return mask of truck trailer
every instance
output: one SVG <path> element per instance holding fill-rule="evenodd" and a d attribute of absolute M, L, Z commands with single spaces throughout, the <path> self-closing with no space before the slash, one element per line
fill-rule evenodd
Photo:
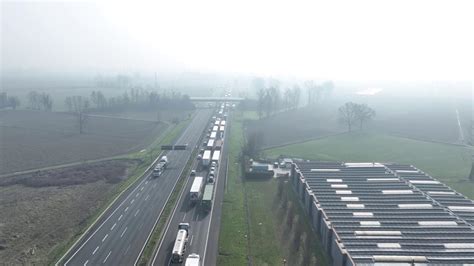
<path fill-rule="evenodd" d="M 189 224 L 187 223 L 180 223 L 178 226 L 178 231 L 176 239 L 173 247 L 171 261 L 174 263 L 182 263 L 184 260 L 184 258 L 186 247 L 188 240 L 189 228 Z"/>
<path fill-rule="evenodd" d="M 189 195 L 190 197 L 191 203 L 195 203 L 200 200 L 202 192 L 205 182 L 204 178 L 200 176 L 196 176 L 192 184 Z"/>
<path fill-rule="evenodd" d="M 202 159 L 201 161 L 203 166 L 205 167 L 209 166 L 209 165 L 211 161 L 211 150 L 207 149 L 206 149 L 203 154 Z"/>

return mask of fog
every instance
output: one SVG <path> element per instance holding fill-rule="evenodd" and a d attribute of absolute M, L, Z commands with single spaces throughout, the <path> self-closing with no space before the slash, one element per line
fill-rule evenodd
<path fill-rule="evenodd" d="M 70 2 L 62 1 L 2 1 L 1 15 L 2 73 L 7 74 L 26 72 L 83 73 L 114 72 L 181 72 L 194 71 L 210 73 L 246 74 L 278 77 L 312 79 L 414 81 L 447 80 L 471 80 L 474 60 L 472 27 L 474 20 L 471 1 L 257 1 L 205 1 L 74 1 Z"/>

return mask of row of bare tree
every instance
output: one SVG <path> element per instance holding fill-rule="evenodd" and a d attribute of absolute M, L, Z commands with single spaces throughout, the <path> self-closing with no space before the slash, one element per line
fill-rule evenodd
<path fill-rule="evenodd" d="M 376 116 L 376 112 L 366 104 L 359 104 L 351 102 L 348 102 L 339 108 L 339 121 L 347 126 L 349 132 L 351 132 L 354 124 L 358 124 L 361 131 L 364 124 L 372 119 Z"/>
<path fill-rule="evenodd" d="M 87 113 L 93 110 L 100 111 L 131 110 L 157 110 L 170 109 L 189 110 L 195 108 L 188 95 L 183 95 L 179 93 L 172 92 L 171 95 L 166 94 L 159 94 L 154 91 L 146 91 L 133 88 L 119 96 L 107 98 L 104 95 L 101 91 L 93 91 L 89 97 L 81 96 L 70 96 L 65 98 L 65 104 L 69 112 L 74 113 L 77 118 L 77 123 L 80 134 L 84 133 L 84 128 L 88 117 Z M 160 119 L 158 111 L 157 116 L 158 121 Z"/>
<path fill-rule="evenodd" d="M 53 99 L 50 94 L 43 92 L 44 93 L 39 93 L 35 91 L 31 91 L 28 94 L 29 109 L 35 110 L 52 111 L 53 103 Z"/>
<path fill-rule="evenodd" d="M 0 109 L 7 108 L 17 109 L 15 108 L 20 105 L 20 100 L 15 96 L 8 96 L 7 92 L 1 92 L 0 95 Z"/>

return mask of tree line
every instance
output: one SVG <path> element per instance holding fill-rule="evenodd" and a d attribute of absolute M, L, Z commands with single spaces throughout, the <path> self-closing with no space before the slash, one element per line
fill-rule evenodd
<path fill-rule="evenodd" d="M 376 116 L 376 112 L 366 104 L 359 104 L 351 102 L 348 102 L 341 106 L 338 111 L 339 113 L 339 121 L 347 126 L 348 131 L 351 132 L 355 124 L 359 124 L 359 129 L 362 130 L 364 124 L 371 120 Z"/>
<path fill-rule="evenodd" d="M 8 96 L 7 92 L 1 92 L 0 95 L 0 109 L 6 108 L 10 108 L 15 109 L 20 105 L 20 100 L 15 96 Z"/>
<path fill-rule="evenodd" d="M 283 95 L 279 85 L 281 84 L 278 80 L 270 79 L 266 82 L 271 85 L 265 87 L 265 81 L 261 78 L 255 78 L 253 82 L 253 86 L 256 91 L 257 97 L 256 108 L 259 118 L 267 117 L 277 112 L 299 108 L 303 89 L 297 84 L 292 87 L 286 87 L 283 91 Z M 303 88 L 306 89 L 307 99 L 307 106 L 312 106 L 320 101 L 325 97 L 329 97 L 334 89 L 334 83 L 331 81 L 325 81 L 319 84 L 312 80 L 309 80 L 304 82 Z M 250 105 L 249 103 L 245 103 L 246 105 Z"/>
<path fill-rule="evenodd" d="M 161 110 L 172 109 L 189 110 L 194 109 L 194 105 L 191 101 L 189 96 L 184 94 L 174 92 L 160 94 L 155 91 L 146 91 L 142 89 L 135 89 L 133 88 L 120 95 L 107 98 L 101 91 L 93 91 L 89 97 L 79 96 L 84 98 L 84 99 L 88 104 L 87 109 L 97 111 L 114 111 L 128 109 L 147 111 L 152 110 Z M 77 96 L 70 96 L 65 99 L 65 103 L 66 107 L 69 112 L 75 112 L 74 101 L 73 97 L 79 97 Z"/>

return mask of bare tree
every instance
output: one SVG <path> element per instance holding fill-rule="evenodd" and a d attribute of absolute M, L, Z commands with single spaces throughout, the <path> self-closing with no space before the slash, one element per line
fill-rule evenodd
<path fill-rule="evenodd" d="M 354 106 L 354 110 L 356 118 L 356 119 L 359 123 L 360 130 L 362 130 L 363 126 L 363 124 L 370 120 L 374 118 L 376 114 L 375 110 L 374 110 L 365 104 L 357 104 Z"/>
<path fill-rule="evenodd" d="M 352 130 L 352 126 L 354 123 L 356 119 L 356 114 L 355 109 L 356 104 L 352 102 L 347 102 L 342 106 L 338 109 L 339 113 L 339 121 L 342 123 L 346 124 L 348 128 L 348 131 L 351 132 Z"/>
<path fill-rule="evenodd" d="M 20 99 L 19 101 L 18 97 L 13 96 L 9 96 L 8 99 L 8 103 L 10 107 L 14 110 L 16 109 L 16 107 L 20 105 Z"/>
<path fill-rule="evenodd" d="M 262 87 L 260 87 L 257 91 L 258 102 L 257 103 L 257 112 L 260 120 L 263 115 L 263 111 L 265 103 L 265 95 L 266 93 L 264 88 Z"/>
<path fill-rule="evenodd" d="M 70 111 L 74 112 L 76 116 L 77 126 L 80 134 L 84 134 L 84 129 L 88 119 L 87 112 L 90 106 L 89 101 L 86 97 L 80 96 L 74 96 L 70 97 L 67 97 L 65 101 L 65 102 L 68 107 Z"/>

